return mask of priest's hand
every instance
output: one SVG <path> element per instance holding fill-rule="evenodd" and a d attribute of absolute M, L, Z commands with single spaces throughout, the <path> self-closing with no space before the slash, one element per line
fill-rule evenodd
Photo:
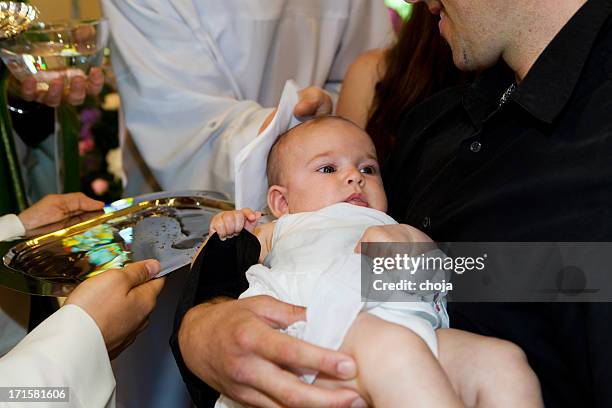
<path fill-rule="evenodd" d="M 328 93 L 320 87 L 312 86 L 299 91 L 299 99 L 294 108 L 294 115 L 300 119 L 305 120 L 311 117 L 316 117 L 330 115 L 333 113 L 333 102 L 329 93 Z M 258 134 L 261 134 L 268 126 L 272 121 L 278 109 L 274 109 L 266 118 L 259 129 Z"/>
<path fill-rule="evenodd" d="M 329 93 L 328 93 L 320 87 L 312 86 L 299 91 L 299 100 L 294 109 L 294 115 L 297 117 L 302 118 L 324 116 L 332 114 L 333 110 L 333 102 Z"/>
<path fill-rule="evenodd" d="M 67 298 L 66 304 L 74 304 L 81 308 L 93 318 L 101 332 L 111 359 L 115 358 L 123 350 L 133 342 L 138 334 L 147 327 L 149 315 L 155 306 L 157 298 L 163 287 L 166 278 L 152 279 L 160 270 L 159 262 L 151 260 L 132 263 L 121 269 L 110 270 L 89 279 L 80 284 Z"/>
<path fill-rule="evenodd" d="M 57 194 L 48 195 L 30 207 L 19 214 L 19 218 L 25 228 L 26 232 L 47 225 L 62 221 L 70 217 L 86 212 L 103 210 L 104 203 L 90 198 L 82 193 L 71 193 L 59 195 Z"/>
<path fill-rule="evenodd" d="M 68 78 L 68 87 L 65 83 L 66 78 L 63 75 L 45 82 L 39 82 L 32 76 L 27 77 L 20 82 L 12 76 L 9 85 L 10 94 L 29 102 L 34 101 L 52 107 L 58 107 L 62 101 L 74 106 L 81 105 L 84 101 L 87 95 L 96 95 L 100 93 L 104 84 L 104 75 L 102 69 L 98 67 L 93 67 L 88 76 L 80 75 L 75 75 Z"/>

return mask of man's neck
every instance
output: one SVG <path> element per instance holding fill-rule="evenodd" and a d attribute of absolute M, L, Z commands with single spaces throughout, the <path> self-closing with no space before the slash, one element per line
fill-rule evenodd
<path fill-rule="evenodd" d="M 518 6 L 522 9 L 517 12 L 517 21 L 521 21 L 516 27 L 508 46 L 503 54 L 503 59 L 515 73 L 517 82 L 521 82 L 525 77 L 538 58 L 554 38 L 581 7 L 585 4 L 587 0 L 549 0 L 547 1 L 523 2 L 523 4 L 529 3 L 530 9 Z"/>

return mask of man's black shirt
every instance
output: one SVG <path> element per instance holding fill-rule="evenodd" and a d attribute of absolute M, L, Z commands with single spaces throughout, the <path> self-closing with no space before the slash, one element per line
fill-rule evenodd
<path fill-rule="evenodd" d="M 482 73 L 474 83 L 466 87 L 447 90 L 414 108 L 404 119 L 396 149 L 383 170 L 391 215 L 397 220 L 421 228 L 436 241 L 508 242 L 512 241 L 583 242 L 612 240 L 612 0 L 589 0 L 548 46 L 507 102 L 500 107 L 500 98 L 516 78 L 503 62 Z M 481 304 L 451 303 L 451 326 L 514 341 L 524 349 L 541 382 L 547 406 L 612 406 L 610 365 L 612 361 L 612 306 L 607 304 Z"/>

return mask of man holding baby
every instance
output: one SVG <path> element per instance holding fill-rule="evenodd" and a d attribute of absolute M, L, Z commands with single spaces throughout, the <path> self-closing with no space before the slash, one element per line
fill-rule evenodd
<path fill-rule="evenodd" d="M 404 120 L 398 145 L 382 171 L 391 215 L 401 223 L 417 226 L 436 241 L 611 242 L 612 229 L 609 204 L 612 200 L 612 121 L 608 118 L 612 108 L 612 1 L 608 0 L 568 0 L 561 2 L 486 0 L 425 0 L 431 12 L 440 16 L 439 29 L 452 48 L 455 65 L 462 69 L 482 71 L 476 81 L 465 89 L 444 91 L 415 108 Z M 305 310 L 264 296 L 240 300 L 217 297 L 192 308 L 183 319 L 176 342 L 186 366 L 191 372 L 219 391 L 251 406 L 276 406 L 290 394 L 292 407 L 358 406 L 363 403 L 354 392 L 340 387 L 331 390 L 284 379 L 279 368 L 310 369 L 338 379 L 338 385 L 357 376 L 357 365 L 349 355 L 322 349 L 288 336 L 276 336 L 276 329 L 305 318 Z M 608 406 L 612 404 L 608 366 L 612 358 L 606 339 L 612 331 L 612 311 L 608 304 L 587 303 L 489 304 L 450 304 L 451 326 L 512 341 L 523 349 L 540 381 L 546 406 Z M 379 228 L 363 236 L 362 241 L 404 241 L 401 230 Z"/>

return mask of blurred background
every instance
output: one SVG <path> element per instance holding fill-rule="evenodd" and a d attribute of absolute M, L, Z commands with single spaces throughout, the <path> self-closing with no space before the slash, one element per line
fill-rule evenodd
<path fill-rule="evenodd" d="M 119 99 L 110 63 L 110 50 L 106 48 L 104 67 L 106 83 L 102 93 L 96 97 L 88 97 L 84 104 L 76 109 L 81 123 L 75 124 L 79 129 L 80 183 L 80 190 L 92 197 L 108 202 L 119 199 L 122 193 L 121 170 L 121 156 L 119 152 L 118 125 L 118 117 Z M 29 3 L 37 7 L 40 12 L 40 20 L 49 21 L 75 19 L 90 20 L 102 17 L 101 5 L 99 0 L 30 0 Z"/>
<path fill-rule="evenodd" d="M 30 4 L 35 5 L 40 11 L 44 19 L 51 20 L 75 18 L 78 19 L 95 19 L 101 17 L 101 8 L 98 0 L 30 0 Z"/>
<path fill-rule="evenodd" d="M 75 186 L 71 191 L 81 191 L 89 196 L 109 203 L 122 197 L 124 176 L 119 147 L 119 113 L 120 101 L 110 61 L 110 49 L 106 48 L 103 67 L 106 80 L 106 84 L 101 94 L 94 97 L 88 97 L 84 104 L 75 108 L 71 120 L 60 122 L 65 128 L 69 127 L 78 131 L 78 164 L 80 171 L 78 175 L 74 174 L 71 185 Z M 102 11 L 100 0 L 29 0 L 29 3 L 37 7 L 40 12 L 39 20 L 48 22 L 60 20 L 90 20 L 102 18 Z M 402 0 L 383 0 L 389 9 L 391 20 L 396 31 L 399 32 L 403 20 L 409 19 L 410 7 Z M 30 198 L 35 201 L 43 196 L 36 196 L 30 192 Z"/>

